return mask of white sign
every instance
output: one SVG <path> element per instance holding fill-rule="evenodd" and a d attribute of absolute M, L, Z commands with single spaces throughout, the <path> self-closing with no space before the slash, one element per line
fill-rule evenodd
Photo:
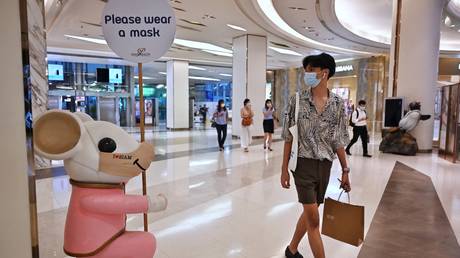
<path fill-rule="evenodd" d="M 345 72 L 352 71 L 354 70 L 352 65 L 344 65 L 340 66 L 337 66 L 336 68 L 336 72 Z"/>
<path fill-rule="evenodd" d="M 174 12 L 168 0 L 109 0 L 105 7 L 101 18 L 101 22 L 104 36 L 109 46 L 116 54 L 125 59 L 137 63 L 143 63 L 153 61 L 159 58 L 165 54 L 173 43 L 176 30 L 176 22 Z"/>

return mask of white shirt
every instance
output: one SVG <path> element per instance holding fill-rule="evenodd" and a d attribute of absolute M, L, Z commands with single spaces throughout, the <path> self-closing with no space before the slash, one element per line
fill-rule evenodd
<path fill-rule="evenodd" d="M 359 108 L 357 108 L 352 114 L 352 121 L 355 125 L 356 126 L 367 126 L 367 116 L 366 112 L 362 110 Z M 361 119 L 365 119 L 361 121 L 357 121 Z M 358 116 L 356 112 L 358 112 L 359 115 Z"/>
<path fill-rule="evenodd" d="M 420 119 L 421 115 L 420 111 L 418 110 L 414 110 L 409 112 L 404 116 L 404 118 L 400 120 L 399 125 L 400 128 L 408 132 L 414 129 L 417 125 Z"/>

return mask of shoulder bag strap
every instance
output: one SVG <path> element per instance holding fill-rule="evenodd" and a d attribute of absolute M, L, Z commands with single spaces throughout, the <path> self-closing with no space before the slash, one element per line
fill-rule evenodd
<path fill-rule="evenodd" d="M 295 122 L 296 126 L 298 122 L 299 110 L 299 102 L 300 102 L 299 100 L 300 96 L 299 98 L 299 94 L 297 91 L 296 96 L 295 111 Z"/>

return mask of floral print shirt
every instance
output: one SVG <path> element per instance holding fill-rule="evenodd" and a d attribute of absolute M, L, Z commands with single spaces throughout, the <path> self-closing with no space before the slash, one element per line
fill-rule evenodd
<path fill-rule="evenodd" d="M 305 158 L 324 160 L 324 159 L 332 161 L 336 158 L 336 152 L 338 148 L 346 146 L 349 142 L 348 123 L 343 99 L 339 96 L 329 91 L 329 96 L 322 113 L 318 113 L 315 107 L 311 89 L 304 89 L 300 91 L 299 98 L 298 135 L 299 145 L 298 157 Z M 295 123 L 295 106 L 296 98 L 294 94 L 290 99 L 288 107 L 285 114 L 284 126 L 282 136 L 285 141 L 290 142 L 293 138 L 289 130 Z"/>

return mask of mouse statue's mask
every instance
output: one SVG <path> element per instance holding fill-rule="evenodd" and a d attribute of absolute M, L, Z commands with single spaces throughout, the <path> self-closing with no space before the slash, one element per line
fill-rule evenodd
<path fill-rule="evenodd" d="M 139 145 L 139 146 L 135 151 L 127 153 L 117 153 L 99 152 L 99 171 L 115 176 L 132 177 L 136 176 L 147 169 L 154 158 L 152 151 L 153 147 L 151 144 L 144 142 Z"/>

